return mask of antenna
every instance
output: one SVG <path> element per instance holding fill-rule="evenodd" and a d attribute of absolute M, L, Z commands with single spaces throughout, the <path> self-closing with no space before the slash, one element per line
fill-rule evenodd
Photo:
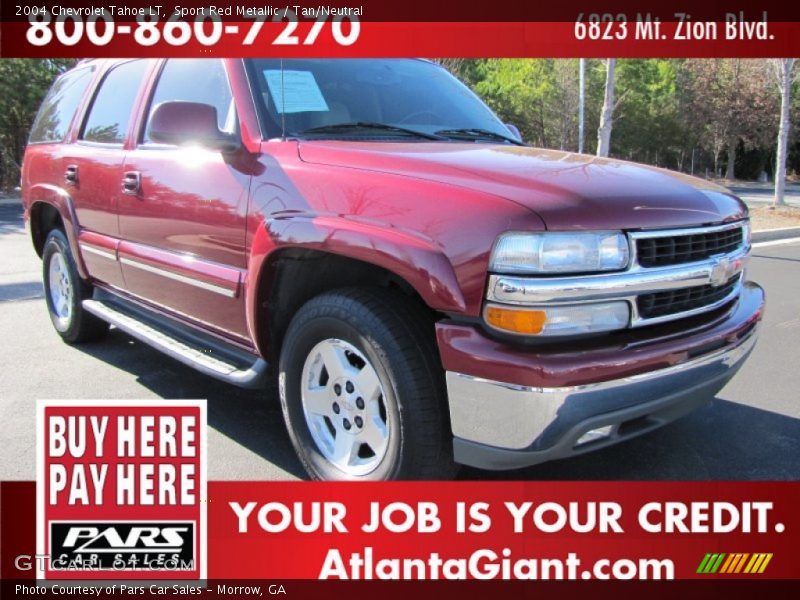
<path fill-rule="evenodd" d="M 284 63 L 283 59 L 280 60 L 281 78 L 281 101 L 282 105 L 281 110 L 281 121 L 282 135 L 281 137 L 285 140 L 286 136 L 285 111 L 285 97 L 284 74 Z"/>

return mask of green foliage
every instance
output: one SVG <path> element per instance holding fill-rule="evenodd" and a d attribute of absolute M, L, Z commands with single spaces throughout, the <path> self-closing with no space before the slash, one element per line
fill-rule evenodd
<path fill-rule="evenodd" d="M 56 76 L 73 64 L 75 60 L 51 59 L 40 60 L 28 59 L 1 59 L 0 64 L 0 188 L 14 188 L 19 183 L 19 170 L 29 130 L 43 98 Z"/>
<path fill-rule="evenodd" d="M 505 60 L 484 60 L 475 65 L 472 84 L 475 91 L 482 96 L 504 121 L 517 125 L 527 141 L 538 146 L 571 149 L 577 146 L 578 59 L 509 59 Z M 587 90 L 592 90 L 587 95 L 587 138 L 593 126 L 596 130 L 602 90 L 602 73 L 597 68 L 599 61 L 590 61 L 590 66 L 587 70 Z"/>
<path fill-rule="evenodd" d="M 623 156 L 643 160 L 650 163 L 674 166 L 684 149 L 685 132 L 681 122 L 677 92 L 677 72 L 680 62 L 668 60 L 635 60 L 618 61 L 617 80 L 620 102 L 615 118 L 613 142 L 617 155 L 622 150 Z"/>
<path fill-rule="evenodd" d="M 616 104 L 611 145 L 612 156 L 695 173 L 712 172 L 723 169 L 731 143 L 740 148 L 737 157 L 737 171 L 743 177 L 756 177 L 762 168 L 771 171 L 778 120 L 776 86 L 767 84 L 769 70 L 766 60 L 718 59 L 623 59 L 616 62 Z M 517 125 L 526 140 L 533 145 L 575 151 L 578 146 L 578 61 L 574 59 L 448 59 L 441 62 L 469 85 L 507 122 Z M 605 77 L 604 60 L 588 60 L 586 74 L 585 151 L 593 154 L 596 144 Z M 800 169 L 800 148 L 796 141 L 790 155 L 790 171 Z M 800 119 L 800 95 L 800 91 L 794 96 L 793 123 Z"/>

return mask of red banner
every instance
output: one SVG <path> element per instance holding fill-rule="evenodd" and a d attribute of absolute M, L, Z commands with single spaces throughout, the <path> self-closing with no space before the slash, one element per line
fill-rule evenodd
<path fill-rule="evenodd" d="M 314 21 L 302 21 L 291 32 L 288 43 L 278 43 L 287 30 L 285 24 L 242 21 L 196 27 L 188 22 L 185 33 L 173 32 L 174 27 L 163 22 L 148 29 L 135 23 L 117 24 L 106 42 L 103 32 L 90 36 L 86 27 L 77 34 L 74 25 L 33 25 L 19 22 L 3 23 L 0 41 L 0 57 L 142 57 L 146 56 L 211 57 L 395 57 L 415 56 L 446 57 L 788 57 L 800 55 L 800 22 L 771 22 L 757 30 L 766 34 L 764 38 L 749 37 L 739 25 L 716 21 L 693 30 L 675 21 L 661 22 L 659 29 L 628 23 L 624 30 L 619 22 L 605 25 L 596 31 L 571 22 L 362 22 L 357 37 L 350 43 L 340 43 L 349 40 L 352 29 L 345 25 L 338 41 L 327 27 L 315 36 L 313 43 L 306 43 L 313 34 Z M 748 32 L 760 22 L 747 22 Z M 136 34 L 140 27 L 149 33 Z"/>
<path fill-rule="evenodd" d="M 4 4 L 0 9 L 0 57 L 124 57 L 161 56 L 210 57 L 408 57 L 792 57 L 800 55 L 800 14 L 787 3 L 765 0 L 756 6 L 735 0 L 724 3 L 612 1 L 597 9 L 572 1 L 553 4 L 513 3 L 501 8 L 461 2 L 427 2 L 379 3 L 353 2 L 280 4 L 263 2 L 209 3 L 198 1 L 159 4 L 137 1 L 119 5 L 66 1 L 55 4 L 26 1 Z"/>
<path fill-rule="evenodd" d="M 800 483 L 683 482 L 569 483 L 536 482 L 522 483 L 381 483 L 369 484 L 277 482 L 210 482 L 208 488 L 208 577 L 214 579 L 512 579 L 535 580 L 655 579 L 746 580 L 786 579 L 798 577 L 797 551 L 800 527 Z M 32 578 L 35 574 L 33 483 L 2 483 L 2 579 Z"/>

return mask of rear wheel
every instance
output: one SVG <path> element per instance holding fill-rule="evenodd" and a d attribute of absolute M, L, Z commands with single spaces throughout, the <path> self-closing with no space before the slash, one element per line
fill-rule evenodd
<path fill-rule="evenodd" d="M 56 229 L 50 232 L 45 242 L 43 253 L 43 277 L 45 297 L 50 317 L 54 327 L 60 336 L 68 343 L 78 343 L 99 338 L 106 334 L 109 328 L 108 324 L 83 309 L 81 301 L 91 297 L 92 287 L 79 277 L 66 237 L 62 231 Z"/>
<path fill-rule="evenodd" d="M 454 469 L 450 448 L 451 440 L 445 406 L 441 374 L 432 339 L 422 328 L 422 318 L 408 298 L 379 289 L 349 289 L 324 294 L 310 301 L 297 312 L 287 332 L 280 359 L 280 393 L 283 410 L 290 436 L 300 459 L 310 476 L 316 479 L 339 480 L 432 479 L 452 477 Z"/>

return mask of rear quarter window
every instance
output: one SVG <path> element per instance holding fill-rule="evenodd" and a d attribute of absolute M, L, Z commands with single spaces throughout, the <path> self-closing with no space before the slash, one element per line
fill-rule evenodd
<path fill-rule="evenodd" d="M 136 60 L 113 67 L 105 76 L 95 96 L 85 121 L 80 139 L 92 142 L 112 144 L 122 144 L 126 138 L 131 123 L 133 108 L 148 64 L 147 60 Z"/>
<path fill-rule="evenodd" d="M 93 67 L 86 67 L 67 72 L 56 80 L 45 98 L 33 124 L 28 143 L 47 143 L 60 142 L 65 139 L 71 122 L 80 103 L 92 79 Z"/>

